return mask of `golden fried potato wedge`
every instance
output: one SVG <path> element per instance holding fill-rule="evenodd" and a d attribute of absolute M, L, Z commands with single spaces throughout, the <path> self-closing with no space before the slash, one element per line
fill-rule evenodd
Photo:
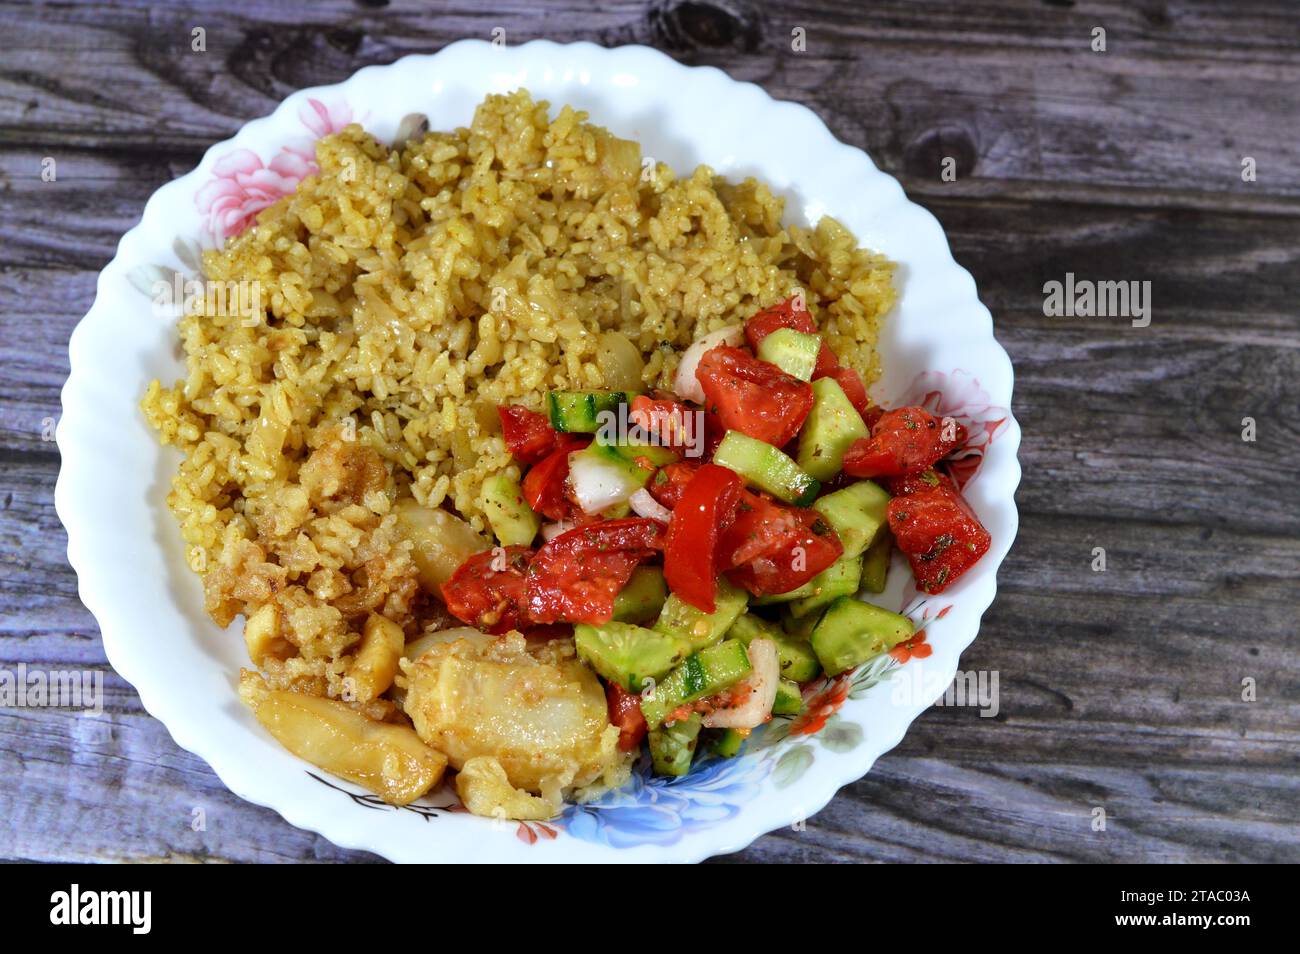
<path fill-rule="evenodd" d="M 410 727 L 372 721 L 341 702 L 287 691 L 269 690 L 245 694 L 258 720 L 288 750 L 321 769 L 363 786 L 394 806 L 408 804 L 438 784 L 448 763 L 447 757 L 425 745 Z"/>

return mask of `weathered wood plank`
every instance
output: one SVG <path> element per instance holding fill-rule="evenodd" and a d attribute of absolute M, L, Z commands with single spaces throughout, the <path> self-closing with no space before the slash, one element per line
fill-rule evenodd
<path fill-rule="evenodd" d="M 1244 6 L 1241 18 L 1174 4 L 1157 16 L 1116 3 L 1078 12 L 1034 4 L 966 11 L 960 5 L 874 4 L 864 8 L 793 7 L 772 16 L 751 5 L 625 4 L 594 13 L 583 6 L 519 4 L 434 18 L 408 3 L 370 11 L 336 0 L 300 12 L 262 8 L 253 13 L 217 9 L 71 6 L 33 21 L 22 9 L 0 5 L 0 24 L 29 37 L 0 76 L 0 137 L 10 142 L 37 139 L 47 148 L 112 142 L 136 152 L 200 149 L 224 137 L 298 87 L 341 81 L 358 68 L 504 28 L 509 43 L 556 34 L 555 24 L 578 21 L 557 38 L 658 44 L 688 62 L 715 65 L 814 108 L 843 140 L 866 147 L 886 169 L 937 181 L 942 153 L 957 157 L 961 176 L 1234 193 L 1300 196 L 1300 146 L 1286 132 L 1300 120 L 1300 102 L 1270 93 L 1300 84 L 1296 19 L 1268 4 Z M 1240 160 L 1248 154 L 1259 162 L 1259 182 L 1242 183 Z M 206 52 L 191 51 L 189 30 L 207 20 Z M 1090 50 L 1092 28 L 1108 29 L 1108 52 Z M 806 30 L 807 51 L 791 51 L 790 30 Z"/>

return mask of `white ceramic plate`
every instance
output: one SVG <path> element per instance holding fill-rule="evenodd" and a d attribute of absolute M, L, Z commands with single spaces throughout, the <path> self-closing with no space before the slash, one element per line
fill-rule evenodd
<path fill-rule="evenodd" d="M 688 68 L 649 48 L 535 42 L 507 49 L 465 40 L 438 53 L 362 70 L 341 85 L 300 91 L 208 152 L 196 170 L 158 190 L 99 278 L 96 302 L 70 338 L 71 365 L 57 437 L 63 463 L 55 495 L 84 602 L 99 622 L 108 659 L 180 745 L 204 758 L 233 792 L 347 848 L 368 850 L 398 861 L 691 861 L 740 849 L 764 832 L 808 818 L 900 741 L 910 722 L 945 690 L 995 593 L 995 574 L 1016 533 L 1019 429 L 1009 412 L 1013 371 L 968 273 L 953 262 L 941 226 L 859 150 L 837 142 L 814 114 L 712 68 Z M 787 199 L 787 219 L 807 224 L 832 213 L 865 243 L 899 263 L 900 304 L 889 317 L 881 343 L 884 374 L 873 395 L 884 404 L 922 403 L 965 420 L 975 437 L 961 470 L 968 499 L 993 537 L 991 551 L 943 597 L 922 598 L 900 561 L 879 604 L 911 614 L 927 636 L 905 664 L 887 656 L 810 693 L 806 716 L 776 720 L 732 760 L 706 760 L 684 779 L 668 781 L 639 774 L 628 789 L 544 825 L 494 822 L 464 814 L 446 791 L 419 805 L 397 810 L 303 763 L 277 745 L 236 698 L 236 674 L 246 660 L 238 622 L 223 633 L 203 614 L 200 582 L 186 567 L 180 533 L 163 503 L 179 457 L 160 448 L 137 407 L 148 380 L 182 377 L 176 332 L 170 316 L 156 314 L 148 298 L 154 280 L 194 274 L 197 247 L 210 245 L 312 170 L 312 140 L 354 119 L 387 142 L 407 114 L 424 113 L 438 130 L 467 124 L 483 95 L 522 87 L 557 106 L 569 103 L 682 173 L 703 162 L 728 177 L 759 176 Z"/>

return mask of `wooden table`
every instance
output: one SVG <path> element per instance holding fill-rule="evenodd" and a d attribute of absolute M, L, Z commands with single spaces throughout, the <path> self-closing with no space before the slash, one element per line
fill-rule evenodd
<path fill-rule="evenodd" d="M 1300 861 L 1300 417 L 1300 12 L 1289 2 L 1128 2 L 785 4 L 770 11 L 749 0 L 612 2 L 596 13 L 577 3 L 502 0 L 496 13 L 405 0 L 131 3 L 0 4 L 0 631 L 0 665 L 103 669 L 109 712 L 98 723 L 58 710 L 0 710 L 0 856 L 36 860 L 368 860 L 231 796 L 201 760 L 181 750 L 105 663 L 94 620 L 80 603 L 51 498 L 60 456 L 41 431 L 58 413 L 70 331 L 92 302 L 96 276 L 155 188 L 194 167 L 204 150 L 299 87 L 341 81 L 358 68 L 505 28 L 508 43 L 540 37 L 654 45 L 691 64 L 712 64 L 816 110 L 841 140 L 862 147 L 944 223 L 958 261 L 972 271 L 1018 373 L 1014 409 L 1025 431 L 1020 536 L 1000 574 L 998 597 L 962 667 L 999 672 L 1002 705 L 995 719 L 968 708 L 932 708 L 864 780 L 848 787 L 801 832 L 777 831 L 729 860 Z M 1081 279 L 1151 281 L 1153 310 L 1149 328 L 1122 320 L 1046 318 L 1043 285 L 1070 272 Z M 191 51 L 192 28 L 206 30 L 206 52 Z M 57 181 L 41 181 L 43 158 L 56 159 Z M 206 810 L 207 831 L 191 830 L 193 808 Z M 806 52 L 791 52 L 793 29 L 805 30 Z M 1106 548 L 1107 570 L 1092 570 L 1094 547 Z M 1256 421 L 1256 441 L 1242 440 L 1245 417 Z M 940 177 L 945 156 L 954 159 L 955 182 Z M 1254 679 L 1256 702 L 1243 701 L 1243 679 Z M 1095 27 L 1105 29 L 1106 51 L 1093 51 Z M 1255 181 L 1243 181 L 1243 158 L 1254 159 Z M 1106 810 L 1106 830 L 1094 831 L 1095 808 Z"/>

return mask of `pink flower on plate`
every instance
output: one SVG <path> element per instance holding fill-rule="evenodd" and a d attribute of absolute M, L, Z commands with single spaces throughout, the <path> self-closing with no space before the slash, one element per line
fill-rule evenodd
<path fill-rule="evenodd" d="M 264 163 L 257 154 L 247 149 L 236 149 L 222 156 L 213 167 L 214 178 L 201 188 L 195 196 L 196 208 L 204 216 L 208 233 L 218 245 L 228 238 L 241 232 L 252 223 L 258 213 L 294 191 L 302 180 L 320 171 L 315 160 L 315 140 L 339 131 L 352 121 L 352 111 L 345 102 L 328 106 L 317 99 L 308 99 L 299 110 L 299 119 L 312 134 L 311 138 L 299 137 L 284 145 L 269 163 Z"/>
<path fill-rule="evenodd" d="M 915 377 L 902 403 L 924 407 L 934 415 L 954 417 L 966 427 L 969 436 L 966 444 L 948 461 L 948 471 L 961 489 L 977 474 L 987 448 L 1005 427 L 1009 414 L 1008 409 L 992 404 L 988 394 L 973 375 L 961 369 L 956 369 L 947 374 L 935 371 L 922 372 Z"/>
<path fill-rule="evenodd" d="M 213 167 L 214 178 L 199 190 L 195 198 L 197 208 L 206 218 L 208 230 L 218 243 L 243 231 L 253 220 L 259 212 L 294 190 L 302 179 L 318 171 L 314 162 L 308 163 L 297 153 L 283 150 L 266 166 L 252 150 L 239 149 L 222 156 Z"/>

